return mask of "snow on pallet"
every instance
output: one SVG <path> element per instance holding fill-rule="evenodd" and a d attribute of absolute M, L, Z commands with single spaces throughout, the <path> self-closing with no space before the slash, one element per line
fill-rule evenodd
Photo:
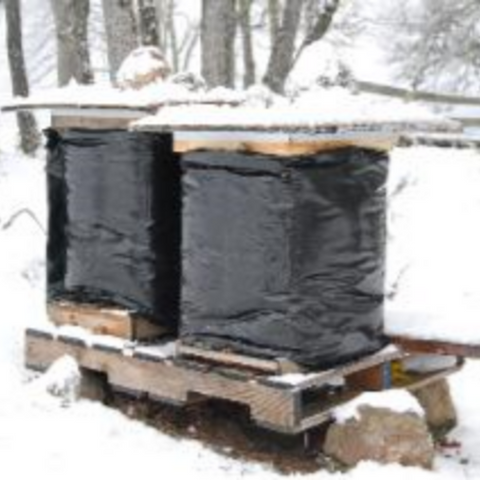
<path fill-rule="evenodd" d="M 26 363 L 29 368 L 44 371 L 58 359 L 66 355 L 73 357 L 85 371 L 104 374 L 112 388 L 139 396 L 147 396 L 153 400 L 181 406 L 202 399 L 219 399 L 249 406 L 252 419 L 260 426 L 283 433 L 294 434 L 308 430 L 331 419 L 333 409 L 367 390 L 379 390 L 393 386 L 389 381 L 390 364 L 408 356 L 403 350 L 391 346 L 378 353 L 341 367 L 319 372 L 315 371 L 282 374 L 263 370 L 253 363 L 241 366 L 219 361 L 205 361 L 180 349 L 171 338 L 139 345 L 131 342 L 64 327 L 65 328 L 29 329 L 26 336 Z M 425 374 L 411 375 L 407 383 L 400 385 L 411 389 L 420 388 L 458 370 L 462 363 L 458 361 L 453 366 Z"/>

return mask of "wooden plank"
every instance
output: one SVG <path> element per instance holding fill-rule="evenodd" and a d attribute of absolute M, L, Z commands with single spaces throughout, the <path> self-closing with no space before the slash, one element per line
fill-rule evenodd
<path fill-rule="evenodd" d="M 143 318 L 134 316 L 126 310 L 111 308 L 104 308 L 93 305 L 74 303 L 63 301 L 50 302 L 47 307 L 49 317 L 53 324 L 60 326 L 68 325 L 73 326 L 78 326 L 86 329 L 97 335 L 109 335 L 130 340 L 137 340 L 157 337 L 165 334 L 167 330 L 165 327 L 155 324 Z"/>
<path fill-rule="evenodd" d="M 274 360 L 268 360 L 241 355 L 230 352 L 221 351 L 201 348 L 195 346 L 187 345 L 179 341 L 177 345 L 177 352 L 180 357 L 199 359 L 218 364 L 234 366 L 255 370 L 272 374 L 279 373 L 280 367 L 278 363 Z"/>
<path fill-rule="evenodd" d="M 178 153 L 183 153 L 206 150 L 215 151 L 228 151 L 245 152 L 284 157 L 313 155 L 317 153 L 345 148 L 353 147 L 370 149 L 382 151 L 389 151 L 395 146 L 396 138 L 368 139 L 357 138 L 357 139 L 330 140 L 306 142 L 250 142 L 228 141 L 212 141 L 204 140 L 190 141 L 174 140 L 174 151 Z"/>
<path fill-rule="evenodd" d="M 480 358 L 480 345 L 472 345 L 441 341 L 416 339 L 405 337 L 391 337 L 391 341 L 408 353 L 422 353 L 444 355 L 468 358 Z"/>

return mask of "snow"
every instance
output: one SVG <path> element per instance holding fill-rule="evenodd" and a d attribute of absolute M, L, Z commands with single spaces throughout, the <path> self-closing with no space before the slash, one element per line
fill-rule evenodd
<path fill-rule="evenodd" d="M 240 128 L 244 129 L 264 127 L 273 129 L 300 128 L 311 128 L 363 124 L 374 125 L 379 130 L 392 130 L 401 132 L 419 129 L 455 129 L 456 125 L 420 107 L 399 101 L 381 99 L 377 96 L 354 94 L 347 89 L 339 87 L 325 88 L 317 87 L 305 91 L 301 91 L 293 98 L 276 96 L 266 97 L 266 104 L 262 106 L 258 88 L 251 92 L 251 102 L 247 98 L 243 105 L 233 107 L 228 105 L 205 105 L 195 104 L 162 108 L 157 114 L 143 118 L 133 124 L 133 128 L 143 130 L 162 128 L 174 130 L 179 129 L 199 130 Z"/>
<path fill-rule="evenodd" d="M 40 378 L 29 384 L 28 388 L 32 391 L 36 391 L 37 394 L 49 394 L 62 400 L 65 407 L 77 400 L 80 392 L 81 376 L 80 369 L 75 359 L 69 356 L 64 356 L 56 361 Z"/>
<path fill-rule="evenodd" d="M 155 47 L 140 47 L 130 53 L 128 57 L 122 63 L 116 77 L 118 84 L 127 86 L 136 82 L 140 78 L 153 73 L 157 73 L 161 76 L 157 80 L 161 82 L 170 69 L 166 61 L 163 57 L 161 50 Z"/>
<path fill-rule="evenodd" d="M 393 154 L 389 191 L 399 193 L 391 195 L 389 208 L 388 283 L 397 286 L 397 293 L 387 304 L 386 331 L 391 334 L 464 343 L 480 343 L 480 329 L 478 325 L 478 313 L 480 309 L 480 223 L 477 218 L 480 207 L 480 158 L 477 151 L 427 148 L 397 149 Z"/>
<path fill-rule="evenodd" d="M 165 359 L 173 357 L 176 353 L 177 349 L 177 345 L 175 341 L 171 341 L 162 345 L 148 346 L 140 346 L 135 349 L 135 354 L 142 354 L 151 357 L 159 359 Z"/>
<path fill-rule="evenodd" d="M 361 406 L 368 406 L 373 408 L 384 409 L 399 413 L 412 413 L 424 417 L 424 411 L 416 398 L 406 390 L 392 390 L 383 392 L 370 392 L 364 393 L 353 400 L 335 409 L 333 415 L 337 423 L 343 424 L 352 419 L 361 419 Z"/>
<path fill-rule="evenodd" d="M 245 91 L 238 91 L 220 87 L 206 91 L 192 91 L 182 84 L 169 81 L 152 83 L 138 90 L 116 88 L 104 85 L 84 86 L 73 82 L 67 87 L 43 91 L 28 98 L 18 98 L 3 101 L 4 107 L 53 108 L 119 108 L 156 110 L 156 114 L 142 118 L 133 124 L 133 129 L 145 130 L 162 128 L 170 130 L 179 129 L 231 129 L 235 128 L 310 129 L 334 126 L 369 125 L 378 130 L 400 133 L 423 131 L 459 131 L 460 125 L 415 104 L 368 94 L 358 94 L 343 87 L 326 87 L 315 86 L 299 90 L 291 97 L 275 95 L 263 86 L 256 85 Z M 126 79 L 131 73 L 127 58 L 125 71 L 121 70 L 120 75 Z M 148 61 L 140 61 L 136 69 L 148 68 Z"/>

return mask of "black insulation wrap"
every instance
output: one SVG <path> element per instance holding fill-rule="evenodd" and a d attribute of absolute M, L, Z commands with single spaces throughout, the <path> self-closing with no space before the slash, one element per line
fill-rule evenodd
<path fill-rule="evenodd" d="M 181 337 L 184 342 L 267 358 L 285 358 L 306 366 L 327 368 L 347 362 L 377 351 L 385 345 L 383 333 L 384 273 L 386 233 L 385 221 L 388 154 L 371 150 L 349 148 L 306 157 L 283 159 L 262 155 L 225 152 L 197 152 L 183 155 L 183 264 Z"/>
<path fill-rule="evenodd" d="M 69 298 L 79 301 L 106 303 L 124 307 L 176 330 L 178 326 L 180 275 L 180 213 L 181 207 L 179 159 L 172 152 L 172 136 L 112 130 L 108 131 L 74 130 L 59 133 L 53 130 L 47 130 L 48 165 L 49 233 L 47 250 L 48 264 L 48 286 L 50 298 Z"/>

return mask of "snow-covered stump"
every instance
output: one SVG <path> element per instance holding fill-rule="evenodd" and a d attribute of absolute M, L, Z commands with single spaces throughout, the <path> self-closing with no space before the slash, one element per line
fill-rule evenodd
<path fill-rule="evenodd" d="M 428 469 L 432 468 L 435 453 L 434 442 L 430 433 L 419 404 L 406 391 L 394 391 L 386 393 L 364 395 L 345 407 L 341 407 L 338 411 L 336 423 L 332 424 L 327 433 L 323 452 L 344 466 L 353 467 L 362 461 L 373 461 L 383 464 L 396 463 L 406 466 L 422 467 Z"/>

